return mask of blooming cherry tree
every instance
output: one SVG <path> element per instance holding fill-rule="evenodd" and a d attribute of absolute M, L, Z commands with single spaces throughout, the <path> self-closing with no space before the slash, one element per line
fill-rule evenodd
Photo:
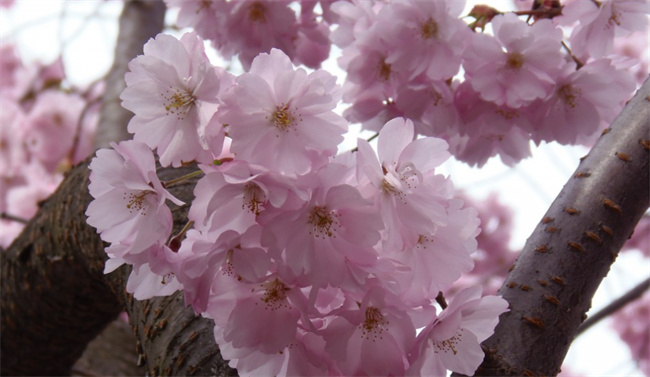
<path fill-rule="evenodd" d="M 514 262 L 507 244 L 511 222 L 506 209 L 496 202 L 476 203 L 454 188 L 451 178 L 439 174 L 439 167 L 451 157 L 478 167 L 496 155 L 510 167 L 532 154 L 531 143 L 591 144 L 614 119 L 635 90 L 634 55 L 614 56 L 616 38 L 647 29 L 647 6 L 636 0 L 589 2 L 536 1 L 531 11 L 504 12 L 480 5 L 469 13 L 476 21 L 469 24 L 461 18 L 463 1 L 248 1 L 165 1 L 179 10 L 177 25 L 195 28 L 179 37 L 161 33 L 147 41 L 141 54 L 129 62 L 121 104 L 134 114 L 127 127 L 133 138 L 97 151 L 91 162 L 88 190 L 93 199 L 86 209 L 87 222 L 107 244 L 105 274 L 125 264 L 133 266 L 125 288 L 137 301 L 182 291 L 185 306 L 214 323 L 213 335 L 221 353 L 241 375 L 416 375 L 475 374 L 485 357 L 481 344 L 493 334 L 502 314 L 511 312 L 532 327 L 545 328 L 542 319 L 519 311 L 495 293 L 496 284 L 484 276 Z M 58 132 L 82 134 L 85 98 L 47 89 L 50 81 L 62 81 L 57 63 L 35 76 L 18 71 L 11 51 L 3 47 L 2 69 L 12 74 L 0 98 L 9 113 L 0 115 L 2 130 L 20 135 L 21 145 L 9 145 L 5 136 L 0 140 L 0 166 L 9 185 L 0 198 L 0 209 L 26 214 L 36 212 L 33 203 L 63 178 L 55 175 L 38 188 L 38 175 L 73 163 L 85 144 L 48 142 Z M 246 72 L 235 75 L 211 63 L 206 53 L 206 41 L 227 58 L 237 56 Z M 347 152 L 338 151 L 351 122 L 376 134 Z M 337 63 L 348 74 L 342 82 L 319 66 L 329 56 L 332 43 L 343 51 Z M 185 203 L 170 193 L 176 184 L 195 179 L 194 199 Z M 639 359 L 643 357 L 637 328 L 618 326 Z M 159 179 L 158 167 L 192 169 L 193 173 L 168 181 Z M 181 231 L 172 235 L 172 210 L 189 208 Z M 588 229 L 583 236 L 602 245 L 604 237 Z M 584 253 L 585 242 L 569 241 L 568 248 Z M 606 197 L 601 204 L 620 213 L 622 208 Z M 633 160 L 625 153 L 614 154 L 623 163 Z M 559 307 L 559 299 L 545 294 L 545 300 Z M 564 286 L 563 277 L 552 276 L 550 281 Z M 534 251 L 544 254 L 550 250 L 544 243 Z M 572 216 L 581 211 L 570 207 L 563 211 Z M 600 229 L 613 238 L 611 229 L 603 224 Z M 32 92 L 46 91 L 34 101 Z M 520 283 L 521 292 L 532 288 Z M 546 233 L 556 233 L 553 223 Z"/>

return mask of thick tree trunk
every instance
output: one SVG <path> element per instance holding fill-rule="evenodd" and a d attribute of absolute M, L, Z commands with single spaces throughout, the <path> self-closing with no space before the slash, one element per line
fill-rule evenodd
<path fill-rule="evenodd" d="M 108 275 L 103 274 L 105 260 L 104 245 L 94 229 L 85 223 L 85 211 L 92 198 L 87 191 L 89 173 L 87 161 L 74 167 L 68 174 L 56 192 L 42 204 L 41 209 L 19 237 L 0 257 L 2 292 L 0 304 L 2 332 L 1 360 L 1 375 L 67 375 L 87 344 L 92 339 L 125 308 L 138 339 L 138 349 L 151 375 L 208 375 L 231 376 L 236 374 L 221 357 L 213 336 L 213 324 L 211 320 L 195 316 L 191 308 L 185 308 L 181 291 L 171 296 L 138 302 L 124 291 L 130 270 L 126 265 Z M 172 194 L 187 202 L 191 201 L 195 180 L 171 187 Z M 177 230 L 186 223 L 187 205 L 173 210 Z M 158 173 L 164 181 L 188 172 L 189 168 L 181 169 L 163 169 Z"/>
<path fill-rule="evenodd" d="M 619 251 L 650 204 L 649 152 L 650 148 L 650 80 L 649 78 L 580 164 L 527 242 L 499 292 L 510 304 L 510 311 L 503 314 L 493 336 L 483 343 L 486 359 L 475 375 L 488 376 L 557 375 L 569 347 L 586 315 L 597 287 L 608 272 Z"/>
<path fill-rule="evenodd" d="M 116 142 L 129 139 L 133 136 L 127 132 L 127 125 L 133 114 L 121 106 L 120 94 L 125 89 L 126 85 L 124 78 L 125 74 L 128 70 L 128 63 L 138 55 L 143 54 L 143 46 L 150 38 L 154 37 L 163 30 L 166 8 L 162 0 L 150 1 L 132 1 L 126 1 L 119 21 L 119 32 L 116 45 L 113 64 L 106 77 L 106 88 L 104 94 L 95 144 L 97 148 L 107 148 L 110 142 Z"/>

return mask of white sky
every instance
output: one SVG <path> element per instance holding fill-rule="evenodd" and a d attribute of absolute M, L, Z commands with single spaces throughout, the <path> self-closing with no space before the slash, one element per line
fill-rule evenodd
<path fill-rule="evenodd" d="M 101 76 L 110 68 L 117 31 L 116 20 L 121 10 L 122 1 L 75 0 L 66 2 L 51 0 L 17 0 L 15 7 L 9 12 L 0 7 L 0 37 L 3 43 L 16 43 L 24 60 L 29 61 L 38 60 L 49 62 L 56 58 L 60 51 L 64 51 L 64 63 L 71 81 L 77 85 L 89 82 Z M 474 169 L 453 160 L 443 166 L 440 172 L 450 175 L 456 187 L 462 188 L 477 198 L 484 198 L 492 192 L 498 192 L 502 200 L 516 210 L 515 229 L 512 245 L 520 249 L 577 165 L 580 157 L 589 151 L 583 147 L 568 147 L 555 144 L 544 144 L 539 147 L 533 147 L 533 157 L 520 162 L 515 168 L 508 168 L 497 159 L 491 159 L 483 169 Z M 634 366 L 626 346 L 609 329 L 607 320 L 602 322 L 580 337 L 573 344 L 565 362 L 577 375 L 590 376 L 640 376 L 644 375 Z M 645 278 L 650 270 L 647 259 L 643 259 L 639 253 L 628 253 L 620 256 L 594 298 L 593 309 L 598 310 Z M 497 1 L 498 7 L 504 11 L 509 1 Z M 349 138 L 352 146 L 356 145 L 356 134 L 351 134 Z"/>

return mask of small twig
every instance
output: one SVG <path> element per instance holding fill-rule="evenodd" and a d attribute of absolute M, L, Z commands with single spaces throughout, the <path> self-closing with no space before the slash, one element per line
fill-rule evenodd
<path fill-rule="evenodd" d="M 650 278 L 648 278 L 640 283 L 625 294 L 614 301 L 584 321 L 578 330 L 576 336 L 578 336 L 589 328 L 608 316 L 614 313 L 629 303 L 639 298 L 644 292 L 650 288 Z"/>
<path fill-rule="evenodd" d="M 373 140 L 379 136 L 379 133 L 377 133 L 371 136 L 367 139 L 365 140 L 369 142 Z M 358 146 L 351 150 L 351 152 L 357 152 L 358 150 Z"/>
<path fill-rule="evenodd" d="M 27 224 L 29 221 L 30 220 L 26 219 L 9 214 L 4 212 L 0 212 L 0 219 L 10 220 L 13 221 L 18 222 L 23 224 Z"/>
<path fill-rule="evenodd" d="M 576 64 L 576 70 L 581 68 L 584 64 L 578 58 L 574 56 L 571 50 L 563 40 L 561 43 L 562 45 L 567 51 L 569 55 Z"/>
<path fill-rule="evenodd" d="M 443 292 L 439 292 L 435 299 L 436 301 L 441 307 L 444 311 L 448 305 L 445 298 L 443 294 Z"/>

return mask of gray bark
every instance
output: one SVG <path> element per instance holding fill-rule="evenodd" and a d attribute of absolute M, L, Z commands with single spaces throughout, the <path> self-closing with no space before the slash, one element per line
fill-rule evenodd
<path fill-rule="evenodd" d="M 556 375 L 573 340 L 590 307 L 593 295 L 626 241 L 650 204 L 649 161 L 650 137 L 650 79 L 648 79 L 580 164 L 572 177 L 566 184 L 528 240 L 499 292 L 510 304 L 510 311 L 503 314 L 493 336 L 482 343 L 487 357 L 475 375 L 495 375 Z"/>

